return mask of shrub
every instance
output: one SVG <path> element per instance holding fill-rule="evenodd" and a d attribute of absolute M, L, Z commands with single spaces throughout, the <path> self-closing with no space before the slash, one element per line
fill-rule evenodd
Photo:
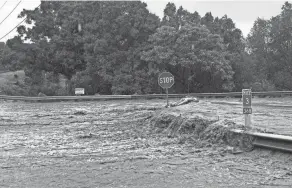
<path fill-rule="evenodd" d="M 274 76 L 274 82 L 277 87 L 277 88 L 281 89 L 290 90 L 292 89 L 292 84 L 291 79 L 292 81 L 292 76 L 290 72 L 284 71 L 281 71 L 277 72 Z"/>
<path fill-rule="evenodd" d="M 265 91 L 275 91 L 276 89 L 274 84 L 267 80 L 263 80 L 260 82 L 254 82 L 252 85 L 252 91 L 258 92 Z"/>
<path fill-rule="evenodd" d="M 13 84 L 9 85 L 2 85 L 0 88 L 1 92 L 2 90 L 1 94 L 16 96 L 27 96 L 29 95 L 28 88 L 23 85 L 16 85 Z"/>

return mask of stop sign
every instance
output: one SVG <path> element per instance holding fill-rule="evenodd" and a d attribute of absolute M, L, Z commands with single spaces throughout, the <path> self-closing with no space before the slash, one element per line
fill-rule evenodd
<path fill-rule="evenodd" d="M 167 72 L 164 72 L 160 74 L 158 78 L 158 83 L 161 87 L 165 89 L 170 88 L 173 86 L 174 82 L 174 77 L 171 73 Z"/>

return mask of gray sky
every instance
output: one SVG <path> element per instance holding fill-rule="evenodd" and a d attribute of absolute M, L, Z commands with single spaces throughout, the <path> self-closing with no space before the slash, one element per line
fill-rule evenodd
<path fill-rule="evenodd" d="M 285 1 L 278 0 L 268 1 L 259 1 L 243 0 L 239 1 L 235 0 L 224 1 L 220 0 L 215 0 L 211 1 L 207 0 L 203 1 L 193 0 L 144 0 L 147 2 L 149 10 L 157 15 L 162 18 L 165 5 L 169 2 L 173 2 L 177 7 L 181 6 L 191 12 L 197 11 L 202 16 L 204 16 L 206 12 L 212 12 L 213 17 L 221 17 L 225 14 L 233 20 L 238 28 L 242 30 L 244 36 L 247 36 L 254 22 L 258 17 L 268 19 L 275 16 L 281 12 L 281 8 Z M 4 18 L 9 14 L 19 1 L 11 0 L 6 2 L 6 4 L 2 7 L 6 0 L 0 0 L 0 38 L 1 38 L 17 25 L 17 24 L 23 20 L 16 17 L 24 9 L 33 9 L 40 4 L 40 0 L 23 0 L 11 15 L 3 22 Z M 0 41 L 5 41 L 11 38 L 17 34 L 16 29 L 8 35 L 2 39 Z"/>

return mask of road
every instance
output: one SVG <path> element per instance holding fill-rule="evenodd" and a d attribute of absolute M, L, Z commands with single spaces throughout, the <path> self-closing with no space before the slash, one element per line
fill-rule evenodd
<path fill-rule="evenodd" d="M 169 137 L 163 132 L 156 131 L 150 122 L 162 112 L 187 116 L 198 115 L 211 119 L 219 117 L 220 120 L 226 119 L 240 124 L 242 116 L 240 106 L 235 99 L 206 99 L 199 102 L 167 110 L 160 108 L 166 104 L 164 100 L 79 102 L 41 103 L 7 102 L 1 102 L 0 141 L 0 187 L 27 187 L 31 188 L 52 187 L 107 187 L 142 187 L 281 187 L 292 187 L 292 155 L 265 150 L 257 150 L 232 155 L 227 145 L 190 140 L 183 142 L 181 136 Z M 278 117 L 278 126 L 264 127 L 270 131 L 283 132 L 289 135 L 291 116 L 290 108 L 274 107 L 268 107 L 267 105 L 284 104 L 289 106 L 289 100 L 265 99 L 257 99 L 254 106 L 254 121 L 257 126 L 271 125 L 271 116 Z"/>

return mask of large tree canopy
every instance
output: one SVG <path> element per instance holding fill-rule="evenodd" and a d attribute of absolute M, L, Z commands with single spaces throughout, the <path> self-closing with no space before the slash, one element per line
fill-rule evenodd
<path fill-rule="evenodd" d="M 156 66 L 158 70 L 162 71 L 166 70 L 174 74 L 177 81 L 176 91 L 180 90 L 182 92 L 187 92 L 186 88 L 191 87 L 191 92 L 205 91 L 204 92 L 210 91 L 210 92 L 226 90 L 231 90 L 233 86 L 232 79 L 233 72 L 230 63 L 226 58 L 228 53 L 221 37 L 218 35 L 211 34 L 206 27 L 186 24 L 177 30 L 173 27 L 167 26 L 163 26 L 157 29 L 157 32 L 150 37 L 150 41 L 153 46 L 148 51 L 144 52 L 143 59 L 148 62 L 152 63 Z"/>
<path fill-rule="evenodd" d="M 254 25 L 247 39 L 249 45 L 247 46 L 251 56 L 256 59 L 255 66 L 256 71 L 258 76 L 256 76 L 258 82 L 266 82 L 273 83 L 277 89 L 291 90 L 292 88 L 291 80 L 292 76 L 292 20 L 292 5 L 287 2 L 282 6 L 282 10 L 280 14 L 268 20 L 258 18 L 254 23 Z"/>
<path fill-rule="evenodd" d="M 43 91 L 50 95 L 58 94 L 56 87 L 47 83 L 60 83 L 60 74 L 66 78 L 68 91 L 72 92 L 74 87 L 84 87 L 88 94 L 113 94 L 158 93 L 164 91 L 158 86 L 157 79 L 159 72 L 166 70 L 171 72 L 175 77 L 175 86 L 169 91 L 173 93 L 239 91 L 243 88 L 252 87 L 261 90 L 274 89 L 292 89 L 292 86 L 289 81 L 292 76 L 291 35 L 292 21 L 291 4 L 287 2 L 283 5 L 281 14 L 277 15 L 269 20 L 257 19 L 251 31 L 246 40 L 231 18 L 226 15 L 220 18 L 208 11 L 203 17 L 196 12 L 191 13 L 182 7 L 177 8 L 174 3 L 167 3 L 162 20 L 148 11 L 147 4 L 139 1 L 130 1 L 114 2 L 108 1 L 78 2 L 42 1 L 40 6 L 33 10 L 23 10 L 19 16 L 26 19 L 26 23 L 33 27 L 26 27 L 22 25 L 17 28 L 19 36 L 7 41 L 7 48 L 0 51 L 0 64 L 3 69 L 24 69 L 27 77 L 26 81 L 36 93 Z"/>
<path fill-rule="evenodd" d="M 29 49 L 22 49 L 27 53 L 26 61 L 33 60 L 34 64 L 30 67 L 28 66 L 27 73 L 36 72 L 36 69 L 65 75 L 70 81 L 73 76 L 74 85 L 82 85 L 92 92 L 115 93 L 133 93 L 137 88 L 131 86 L 136 85 L 140 85 L 134 79 L 143 75 L 136 72 L 143 71 L 139 54 L 148 44 L 148 38 L 155 30 L 159 26 L 159 21 L 158 17 L 150 13 L 147 9 L 147 4 L 140 2 L 42 2 L 40 7 L 32 11 L 24 10 L 19 17 L 27 17 L 26 23 L 35 23 L 31 29 L 23 26 L 18 28 L 19 35 L 25 39 L 28 39 L 34 43 Z M 75 79 L 80 75 L 87 75 L 79 79 Z"/>

